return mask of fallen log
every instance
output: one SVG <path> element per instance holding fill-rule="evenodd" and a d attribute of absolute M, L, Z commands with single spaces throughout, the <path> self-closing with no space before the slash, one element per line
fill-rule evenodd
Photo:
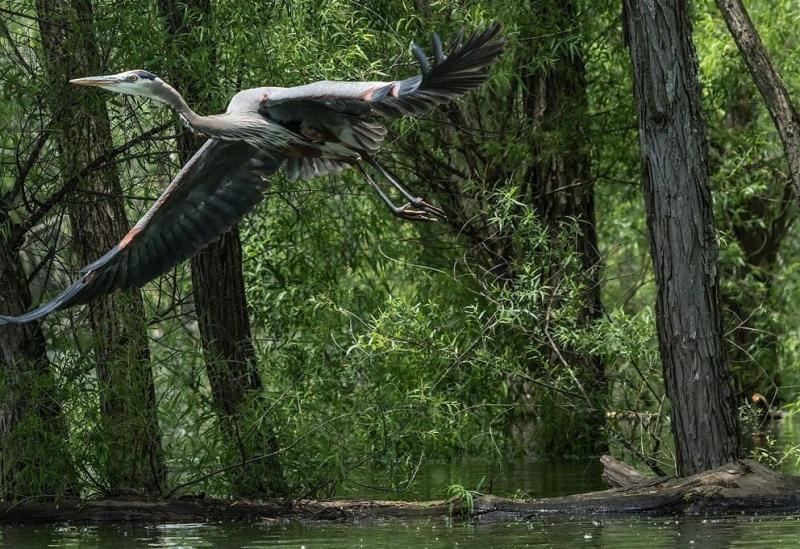
<path fill-rule="evenodd" d="M 225 521 L 347 521 L 392 518 L 410 519 L 455 516 L 484 521 L 533 519 L 537 517 L 558 515 L 583 516 L 638 514 L 651 515 L 710 515 L 734 512 L 790 512 L 800 510 L 800 478 L 780 474 L 752 461 L 744 460 L 686 478 L 655 479 L 629 473 L 624 486 L 602 491 L 559 497 L 525 500 L 512 500 L 489 495 L 475 496 L 471 509 L 464 507 L 460 501 L 407 502 L 391 501 L 238 500 L 230 501 L 198 498 L 149 501 L 132 499 L 119 500 L 79 501 L 68 500 L 55 503 L 20 502 L 0 504 L 0 524 L 70 522 L 139 522 L 162 523 Z M 618 469 L 619 462 L 605 459 L 604 463 Z"/>
<path fill-rule="evenodd" d="M 599 459 L 604 468 L 602 475 L 603 480 L 612 488 L 619 488 L 628 487 L 648 482 L 654 479 L 645 475 L 626 463 L 619 461 L 608 455 L 604 455 Z"/>

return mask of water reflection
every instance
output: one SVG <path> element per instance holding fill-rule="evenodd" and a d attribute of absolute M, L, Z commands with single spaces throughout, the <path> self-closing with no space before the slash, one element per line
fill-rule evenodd
<path fill-rule="evenodd" d="M 754 545 L 766 547 L 796 546 L 800 527 L 800 516 L 773 518 L 730 517 L 715 519 L 634 519 L 574 520 L 564 519 L 509 523 L 479 524 L 449 524 L 445 521 L 373 522 L 366 524 L 286 524 L 258 526 L 185 524 L 150 527 L 115 526 L 30 528 L 26 527 L 3 528 L 0 532 L 0 540 L 4 546 L 22 549 L 48 547 L 92 549 L 109 547 L 120 548 L 148 547 L 155 548 L 257 548 L 274 547 L 341 548 L 453 547 L 486 549 L 494 547 L 547 547 L 628 548 L 692 547 L 716 549 Z"/>
<path fill-rule="evenodd" d="M 364 476 L 356 478 L 356 482 L 346 485 L 340 492 L 339 497 L 360 499 L 429 500 L 442 499 L 449 485 L 459 484 L 468 489 L 502 496 L 545 497 L 571 494 L 606 488 L 601 478 L 602 467 L 596 459 L 591 460 L 550 462 L 519 460 L 500 462 L 492 462 L 473 460 L 455 463 L 435 462 L 425 464 L 420 467 L 410 488 L 399 492 L 386 491 L 380 487 L 380 480 Z"/>
<path fill-rule="evenodd" d="M 347 524 L 264 523 L 243 525 L 214 524 L 118 525 L 77 526 L 71 525 L 0 527 L 0 546 L 23 549 L 48 547 L 89 549 L 100 548 L 262 548 L 266 547 L 343 548 L 451 547 L 485 549 L 496 547 L 546 547 L 631 548 L 691 547 L 717 549 L 745 546 L 779 547 L 800 545 L 800 516 L 766 517 L 731 516 L 718 518 L 647 518 L 637 517 L 602 519 L 560 517 L 540 518 L 527 522 L 499 523 L 465 523 L 442 520 L 387 521 Z M 420 468 L 416 482 L 409 491 L 388 495 L 400 499 L 441 499 L 448 485 L 459 484 L 474 490 L 480 483 L 484 492 L 491 483 L 493 494 L 510 495 L 521 491 L 532 497 L 549 497 L 603 488 L 600 465 L 594 460 L 589 462 L 548 463 L 525 461 L 498 463 L 471 461 L 456 464 L 434 463 Z M 773 457 L 780 457 L 786 448 L 800 445 L 800 421 L 784 420 L 771 435 L 778 442 L 769 450 Z M 343 496 L 386 499 L 387 492 L 363 487 L 375 480 L 365 477 L 345 489 Z M 800 474 L 800 465 L 794 457 L 780 463 L 783 471 Z"/>

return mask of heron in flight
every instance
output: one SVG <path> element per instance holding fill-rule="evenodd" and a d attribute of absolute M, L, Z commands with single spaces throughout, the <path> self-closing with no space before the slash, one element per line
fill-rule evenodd
<path fill-rule="evenodd" d="M 25 323 L 70 306 L 84 303 L 117 290 L 139 287 L 195 254 L 241 220 L 261 200 L 267 177 L 283 167 L 288 180 L 307 179 L 356 167 L 395 216 L 410 220 L 430 221 L 443 216 L 443 211 L 407 191 L 393 173 L 373 158 L 387 134 L 381 119 L 418 114 L 459 97 L 488 80 L 488 68 L 505 49 L 498 22 L 485 29 L 455 40 L 446 55 L 438 35 L 432 37 L 433 63 L 429 62 L 422 49 L 414 43 L 411 48 L 421 67 L 421 74 L 398 81 L 347 82 L 325 81 L 290 88 L 264 87 L 241 91 L 234 96 L 224 114 L 202 116 L 194 112 L 177 91 L 161 79 L 142 69 L 112 75 L 72 79 L 73 84 L 98 87 L 117 93 L 144 97 L 164 103 L 176 111 L 187 127 L 209 139 L 184 166 L 142 218 L 109 252 L 81 270 L 79 279 L 52 300 L 19 317 L 0 316 L 0 325 Z M 408 202 L 397 207 L 367 171 L 361 165 L 362 160 L 388 181 Z"/>

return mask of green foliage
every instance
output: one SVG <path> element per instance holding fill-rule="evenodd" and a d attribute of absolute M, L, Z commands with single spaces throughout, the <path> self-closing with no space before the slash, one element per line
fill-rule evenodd
<path fill-rule="evenodd" d="M 446 493 L 450 516 L 454 514 L 455 505 L 458 504 L 460 508 L 460 512 L 465 515 L 469 515 L 473 511 L 474 505 L 474 498 L 481 495 L 477 490 L 469 490 L 460 484 L 453 484 L 448 487 Z"/>
<path fill-rule="evenodd" d="M 386 490 L 405 490 L 422 460 L 438 458 L 583 455 L 594 450 L 585 424 L 591 415 L 612 416 L 597 438 L 607 439 L 614 453 L 666 472 L 672 468 L 668 404 L 664 394 L 653 307 L 655 294 L 639 180 L 640 172 L 628 57 L 616 1 L 578 2 L 579 19 L 566 25 L 542 15 L 561 0 L 499 1 L 216 0 L 209 20 L 198 18 L 180 44 L 170 47 L 155 1 L 118 2 L 95 0 L 96 30 L 108 72 L 141 67 L 165 76 L 185 69 L 199 75 L 196 96 L 221 111 L 235 90 L 262 85 L 294 85 L 320 79 L 391 79 L 417 71 L 407 45 L 436 30 L 446 37 L 497 18 L 504 23 L 509 49 L 486 86 L 460 103 L 465 131 L 453 131 L 452 111 L 391 123 L 387 159 L 409 185 L 435 203 L 455 204 L 464 222 L 424 226 L 401 223 L 389 215 L 356 173 L 289 184 L 276 176 L 266 201 L 242 225 L 245 280 L 258 365 L 266 389 L 244 406 L 235 424 L 243 445 L 258 449 L 265 424 L 275 432 L 280 460 L 294 495 L 329 496 L 366 471 Z M 789 401 L 797 398 L 800 333 L 792 305 L 800 298 L 794 206 L 778 139 L 711 1 L 695 10 L 695 33 L 702 74 L 726 308 L 726 330 L 741 400 L 755 390 Z M 168 473 L 164 492 L 236 495 L 228 445 L 214 409 L 192 310 L 190 277 L 185 264 L 144 288 L 151 352 Z M 588 113 L 581 121 L 593 188 L 602 263 L 601 294 L 605 314 L 587 324 L 579 319 L 589 287 L 572 244 L 580 235 L 577 219 L 565 219 L 557 235 L 546 229 L 526 190 L 528 168 L 543 157 L 558 156 L 575 138 L 567 111 L 553 129 L 534 128 L 524 117 L 522 89 L 529 74 L 556 70 L 558 60 L 582 55 L 586 69 Z M 43 106 L 42 56 L 31 1 L 14 0 L 0 18 L 14 40 L 4 38 L 0 69 L 0 237 L 61 187 L 55 144 L 45 144 L 20 190 L 14 182 L 50 118 Z M 68 430 L 67 441 L 41 441 L 43 453 L 64 452 L 78 465 L 79 487 L 84 495 L 103 493 L 109 483 L 94 357 L 84 315 L 65 311 L 44 323 L 50 358 Z M 60 202 L 29 233 L 21 252 L 36 300 L 63 287 L 79 268 L 67 245 L 71 237 Z M 130 219 L 138 219 L 179 167 L 172 139 L 168 135 L 133 147 L 117 160 Z M 793 3 L 758 0 L 747 5 L 775 61 L 794 92 L 799 76 Z M 131 98 L 107 97 L 116 146 L 173 118 L 166 110 Z M 574 356 L 599 356 L 607 378 L 603 386 L 590 385 L 573 355 L 553 360 L 553 349 L 569 349 Z M 749 240 L 768 233 L 778 238 L 773 256 L 754 258 Z M 26 416 L 8 445 L 38 441 L 35 416 Z M 426 171 L 435 160 L 462 173 L 449 188 Z M 25 464 L 24 483 L 51 486 L 52 473 Z M 446 495 L 470 511 L 475 492 L 453 484 Z M 32 70 L 14 58 L 12 44 Z"/>
<path fill-rule="evenodd" d="M 32 364 L 17 365 L 27 370 L 15 375 L 9 371 L 0 384 L 0 403 L 19 402 L 18 395 L 26 393 L 30 397 L 15 408 L 4 407 L 4 422 L 16 421 L 17 429 L 3 436 L 0 442 L 0 451 L 4 457 L 2 465 L 2 497 L 43 497 L 56 498 L 74 490 L 76 481 L 71 454 L 57 417 L 57 404 L 63 396 L 59 387 L 55 386 L 52 376 L 41 375 Z"/>

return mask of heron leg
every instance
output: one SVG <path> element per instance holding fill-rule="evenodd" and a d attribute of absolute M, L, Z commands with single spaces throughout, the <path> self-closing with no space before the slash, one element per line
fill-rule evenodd
<path fill-rule="evenodd" d="M 360 164 L 356 165 L 365 178 L 368 184 L 373 188 L 380 198 L 389 208 L 394 215 L 400 218 L 415 221 L 436 221 L 436 218 L 430 216 L 426 211 L 422 210 L 413 209 L 412 205 L 408 203 L 401 207 L 396 206 L 380 187 Z"/>
<path fill-rule="evenodd" d="M 360 152 L 361 156 L 372 166 L 385 176 L 392 184 L 408 201 L 409 205 L 433 215 L 444 219 L 446 216 L 443 210 L 430 204 L 421 198 L 413 195 L 402 186 L 392 172 L 391 172 L 370 155 L 364 152 Z"/>

